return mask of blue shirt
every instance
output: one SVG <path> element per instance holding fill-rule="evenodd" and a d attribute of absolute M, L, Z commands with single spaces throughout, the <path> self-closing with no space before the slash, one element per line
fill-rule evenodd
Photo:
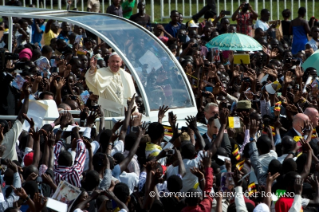
<path fill-rule="evenodd" d="M 181 24 L 179 23 L 177 23 L 177 26 L 173 26 L 171 23 L 171 22 L 165 26 L 165 28 L 166 32 L 167 32 L 172 35 L 172 36 L 176 38 L 177 36 L 177 34 L 180 28 L 181 28 Z"/>
<path fill-rule="evenodd" d="M 67 43 L 69 42 L 69 38 L 64 36 L 61 31 L 60 33 L 57 38 L 57 39 L 61 39 L 65 40 L 66 44 Z M 69 35 L 71 32 L 68 32 Z"/>
<path fill-rule="evenodd" d="M 39 28 L 40 28 L 42 32 L 40 33 L 37 32 L 37 29 L 35 21 L 34 21 L 32 25 L 32 37 L 31 41 L 34 45 L 34 43 L 38 43 L 41 48 L 41 44 L 42 36 L 45 30 L 45 26 L 44 24 L 40 25 L 39 24 Z"/>
<path fill-rule="evenodd" d="M 119 175 L 121 174 L 121 169 L 119 165 L 118 163 L 116 166 L 115 165 L 112 171 L 112 176 L 115 178 L 119 179 Z"/>

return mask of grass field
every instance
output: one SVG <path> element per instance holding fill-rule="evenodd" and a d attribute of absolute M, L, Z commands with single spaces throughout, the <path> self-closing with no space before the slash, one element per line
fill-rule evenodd
<path fill-rule="evenodd" d="M 265 7 L 271 11 L 273 20 L 277 20 L 277 16 L 278 12 L 277 8 L 279 8 L 279 18 L 282 19 L 281 12 L 285 7 L 284 0 L 274 0 L 271 7 L 270 0 L 265 0 Z M 203 6 L 203 0 L 185 0 L 184 9 L 184 16 L 190 16 L 197 13 L 196 1 L 200 2 L 199 3 L 198 8 L 199 11 Z M 164 4 L 164 16 L 169 17 L 169 11 L 177 8 L 178 12 L 183 12 L 183 7 L 182 0 L 163 0 Z M 169 22 L 169 18 L 166 18 L 161 21 L 161 0 L 154 0 L 154 22 L 163 23 Z M 300 6 L 306 7 L 306 1 L 307 1 L 308 5 L 308 15 L 307 20 L 313 15 L 313 8 L 319 7 L 319 1 L 317 0 L 300 0 Z M 216 0 L 217 10 L 219 7 L 219 11 L 224 10 L 228 10 L 232 11 L 231 1 L 227 0 Z M 293 0 L 286 0 L 286 5 L 288 9 L 292 10 L 293 14 L 292 18 L 296 17 L 299 6 L 298 5 L 298 0 L 293 1 L 293 9 L 291 5 Z M 146 13 L 151 15 L 151 9 L 150 0 L 143 0 L 146 1 Z M 258 13 L 260 13 L 260 10 L 264 8 L 263 5 L 263 1 L 257 0 L 258 8 Z M 235 11 L 239 5 L 238 0 L 234 0 L 233 7 L 233 11 Z M 77 8 L 81 11 L 81 0 L 77 0 Z M 319 18 L 319 10 L 314 9 L 314 13 L 315 12 L 314 16 Z M 62 0 L 62 9 L 66 9 L 66 5 L 65 0 Z M 251 0 L 250 3 L 255 10 L 255 0 Z M 105 11 L 109 4 L 109 0 L 105 0 Z M 86 5 L 87 0 L 84 0 L 84 10 L 86 10 Z M 54 3 L 54 9 L 58 9 L 57 4 L 58 3 Z M 47 1 L 47 7 L 51 7 L 49 1 Z M 26 0 L 26 5 L 29 5 L 30 0 Z M 136 5 L 133 11 L 134 14 L 137 10 Z M 184 18 L 185 22 L 191 20 L 188 18 Z M 33 4 L 36 4 L 36 0 L 33 0 Z M 171 7 L 169 7 L 169 2 L 171 2 Z M 2 0 L 1 0 L 0 5 L 2 5 Z M 316 1 L 315 5 L 312 3 Z M 177 6 L 175 5 L 177 1 Z M 53 2 L 57 2 L 56 0 Z"/>

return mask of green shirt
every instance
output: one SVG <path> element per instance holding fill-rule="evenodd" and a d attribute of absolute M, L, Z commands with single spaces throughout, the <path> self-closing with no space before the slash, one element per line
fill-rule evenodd
<path fill-rule="evenodd" d="M 123 3 L 122 5 L 123 11 L 128 9 L 129 7 L 133 9 L 132 10 L 129 12 L 123 13 L 123 17 L 129 19 L 131 16 L 132 15 L 134 6 L 135 6 L 135 0 L 131 1 L 131 2 L 128 0 L 124 2 Z"/>

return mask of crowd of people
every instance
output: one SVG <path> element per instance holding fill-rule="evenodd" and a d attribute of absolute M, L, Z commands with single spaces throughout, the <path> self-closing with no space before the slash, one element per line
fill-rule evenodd
<path fill-rule="evenodd" d="M 302 6 L 298 11 L 298 17 L 292 20 L 290 11 L 286 9 L 282 11 L 283 20 L 269 23 L 270 12 L 265 8 L 259 13 L 248 3 L 242 3 L 230 18 L 238 24 L 232 26 L 224 11 L 217 15 L 214 1 L 207 1 L 208 5 L 185 24 L 181 13 L 175 10 L 171 12 L 171 20 L 166 26 L 158 25 L 151 29 L 149 17 L 144 12 L 145 3 L 138 2 L 139 13 L 131 14 L 136 0 L 127 0 L 121 5 L 119 0 L 114 0 L 107 12 L 130 19 L 152 31 L 169 49 L 183 68 L 196 99 L 198 115 L 185 117 L 185 128 L 178 125 L 183 120 L 172 112 L 168 112 L 175 105 L 173 97 L 184 96 L 185 89 L 180 89 L 182 77 L 163 60 L 161 69 L 149 71 L 143 70 L 143 75 L 139 76 L 149 97 L 155 98 L 150 102 L 151 109 L 158 108 L 158 122 L 144 123 L 145 106 L 139 90 L 119 54 L 92 34 L 79 26 L 53 20 L 13 18 L 12 55 L 9 51 L 8 19 L 4 16 L 0 28 L 4 33 L 0 43 L 1 69 L 0 115 L 17 115 L 17 120 L 0 120 L 0 185 L 0 211 L 10 212 L 19 211 L 67 211 L 59 203 L 65 204 L 68 211 L 76 212 L 85 211 L 94 212 L 115 211 L 188 212 L 203 211 L 252 212 L 271 211 L 282 212 L 319 211 L 319 149 L 317 129 L 319 124 L 318 102 L 319 84 L 315 68 L 302 69 L 302 65 L 319 47 L 319 22 L 313 16 L 308 22 L 304 18 L 307 11 Z M 263 46 L 263 50 L 253 52 L 219 51 L 218 57 L 204 45 L 219 35 L 234 32 L 245 34 L 252 37 Z M 53 102 L 56 110 L 63 111 L 55 121 L 45 122 L 40 126 L 27 114 L 32 108 L 30 101 Z M 250 64 L 234 64 L 234 56 L 239 53 L 249 54 Z M 89 0 L 88 12 L 100 12 L 99 1 Z M 71 200 L 61 194 L 66 185 L 78 195 Z M 104 117 L 124 116 L 124 120 L 104 122 Z M 200 134 L 199 125 L 208 128 L 205 134 Z M 71 115 L 67 110 L 78 110 L 80 115 Z M 8 5 L 20 6 L 16 0 L 11 0 Z M 128 49 L 134 49 L 134 42 L 125 44 Z M 130 51 L 136 57 L 142 49 Z M 280 37 L 277 29 L 280 24 L 282 32 Z M 197 23 L 203 14 L 204 20 Z M 173 76 L 169 80 L 162 76 Z M 173 88 L 169 91 L 167 83 Z"/>

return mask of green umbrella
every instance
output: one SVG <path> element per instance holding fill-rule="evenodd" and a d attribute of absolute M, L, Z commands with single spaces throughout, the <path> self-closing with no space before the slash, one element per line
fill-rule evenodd
<path fill-rule="evenodd" d="M 315 68 L 317 71 L 317 75 L 319 75 L 319 50 L 318 50 L 314 52 L 302 65 L 303 70 L 305 70 L 310 67 Z"/>
<path fill-rule="evenodd" d="M 249 36 L 243 34 L 237 33 L 226 33 L 218 36 L 214 38 L 206 44 L 207 49 L 208 48 L 218 48 L 221 50 L 227 50 L 246 51 L 258 51 L 262 50 L 262 46 L 253 38 Z"/>

